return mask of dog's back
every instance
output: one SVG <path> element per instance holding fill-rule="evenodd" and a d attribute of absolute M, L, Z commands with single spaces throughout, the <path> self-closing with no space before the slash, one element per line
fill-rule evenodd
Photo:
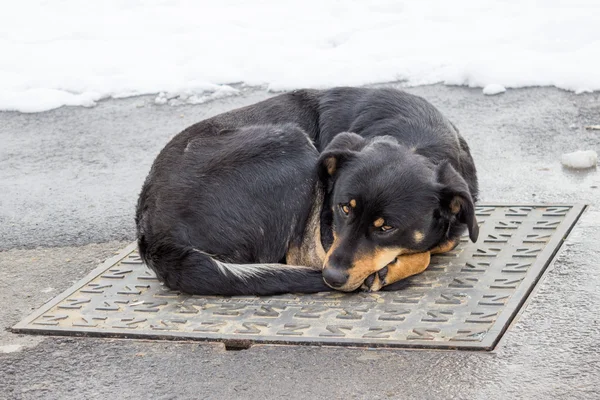
<path fill-rule="evenodd" d="M 210 132 L 191 137 L 185 146 L 171 146 L 164 150 L 156 161 L 140 195 L 137 212 L 138 246 L 143 259 L 169 287 L 191 293 L 214 294 L 265 294 L 294 289 L 298 291 L 325 290 L 319 272 L 308 268 L 288 266 L 284 272 L 278 263 L 284 262 L 290 244 L 302 236 L 314 198 L 316 179 L 314 170 L 318 153 L 303 131 L 294 124 L 256 125 L 214 132 L 209 125 L 202 128 Z"/>

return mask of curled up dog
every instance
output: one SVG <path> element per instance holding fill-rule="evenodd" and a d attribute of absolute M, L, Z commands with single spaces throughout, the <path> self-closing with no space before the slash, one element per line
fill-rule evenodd
<path fill-rule="evenodd" d="M 292 292 L 308 293 L 334 289 L 351 291 L 361 288 L 375 291 L 427 269 L 431 254 L 449 251 L 456 246 L 462 233 L 467 230 L 472 241 L 477 241 L 478 229 L 474 208 L 478 192 L 476 170 L 467 144 L 454 125 L 426 100 L 395 89 L 337 88 L 328 90 L 300 90 L 288 93 L 199 122 L 174 137 L 158 155 L 144 184 L 138 201 L 136 221 L 140 254 L 147 264 L 168 287 L 191 294 L 264 295 Z"/>

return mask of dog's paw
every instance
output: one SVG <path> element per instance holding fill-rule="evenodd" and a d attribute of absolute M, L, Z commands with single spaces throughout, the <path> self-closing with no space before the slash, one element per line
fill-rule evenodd
<path fill-rule="evenodd" d="M 366 278 L 361 288 L 368 292 L 374 292 L 378 291 L 382 288 L 387 284 L 386 279 L 387 274 L 388 270 L 387 266 L 372 274 Z"/>

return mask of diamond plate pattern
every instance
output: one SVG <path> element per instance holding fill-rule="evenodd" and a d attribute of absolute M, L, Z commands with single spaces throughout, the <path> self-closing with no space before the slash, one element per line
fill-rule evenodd
<path fill-rule="evenodd" d="M 480 241 L 472 245 L 465 236 L 457 248 L 451 252 L 434 257 L 430 266 L 424 273 L 405 281 L 401 290 L 389 292 L 348 294 L 337 292 L 302 295 L 291 294 L 271 297 L 251 297 L 188 296 L 166 289 L 143 264 L 133 244 L 71 288 L 47 304 L 13 328 L 17 332 L 160 338 L 181 338 L 229 341 L 248 340 L 252 342 L 397 347 L 414 347 L 492 349 L 528 295 L 583 210 L 584 206 L 484 206 L 476 208 L 480 227 Z"/>

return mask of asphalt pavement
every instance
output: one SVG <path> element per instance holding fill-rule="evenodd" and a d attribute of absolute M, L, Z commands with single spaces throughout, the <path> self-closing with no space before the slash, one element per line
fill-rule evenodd
<path fill-rule="evenodd" d="M 352 349 L 348 348 L 258 345 L 243 351 L 227 351 L 219 344 L 188 342 L 51 337 L 12 334 L 6 330 L 135 239 L 133 216 L 137 194 L 155 156 L 173 135 L 198 120 L 274 95 L 261 90 L 245 89 L 241 95 L 204 104 L 174 106 L 154 104 L 152 96 L 102 101 L 94 108 L 66 107 L 34 115 L 0 111 L 0 399 L 108 399 L 247 399 L 251 398 L 326 399 L 449 399 L 593 399 L 600 398 L 600 176 L 597 169 L 575 172 L 560 167 L 560 154 L 577 150 L 600 150 L 600 131 L 584 129 L 600 123 L 600 93 L 575 94 L 551 88 L 514 89 L 497 96 L 483 96 L 480 89 L 434 85 L 406 89 L 429 100 L 454 121 L 470 144 L 479 172 L 482 202 L 534 204 L 539 203 L 581 203 L 589 206 L 525 307 L 493 352 Z"/>

